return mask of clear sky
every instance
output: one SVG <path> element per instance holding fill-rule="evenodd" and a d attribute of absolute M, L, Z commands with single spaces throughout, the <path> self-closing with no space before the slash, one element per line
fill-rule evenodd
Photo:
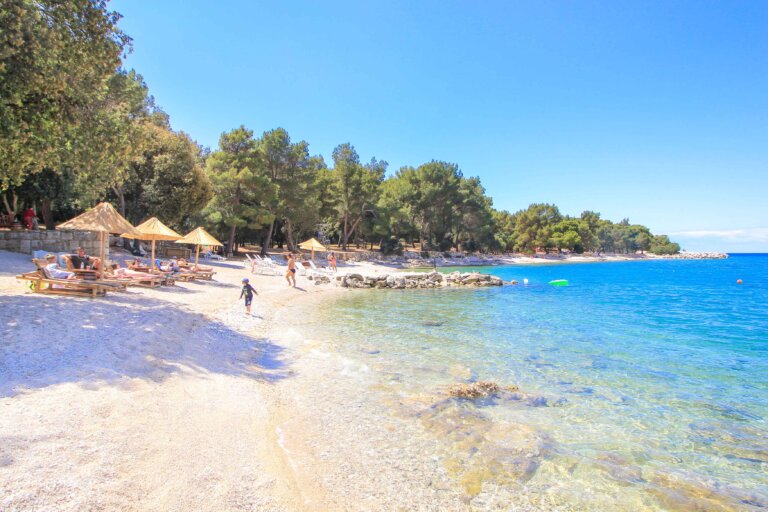
<path fill-rule="evenodd" d="M 516 211 L 533 202 L 551 202 L 571 216 L 589 208 L 616 222 L 625 217 L 671 236 L 687 250 L 768 251 L 768 2 L 652 1 L 392 1 L 287 1 L 116 0 L 109 7 L 125 15 L 119 24 L 133 39 L 134 50 L 125 63 L 143 75 L 158 104 L 169 114 L 174 128 L 185 131 L 201 144 L 216 149 L 220 134 L 242 124 L 257 133 L 283 126 L 295 141 L 307 140 L 312 154 L 322 154 L 328 163 L 335 145 L 351 142 L 365 162 L 372 157 L 388 161 L 393 174 L 401 165 L 418 165 L 433 159 L 457 163 L 466 176 L 479 176 L 497 208 Z"/>

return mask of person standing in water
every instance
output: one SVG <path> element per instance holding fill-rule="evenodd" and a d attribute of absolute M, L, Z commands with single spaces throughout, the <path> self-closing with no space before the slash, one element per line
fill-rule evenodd
<path fill-rule="evenodd" d="M 240 298 L 245 298 L 246 314 L 250 315 L 251 311 L 251 305 L 254 294 L 259 295 L 256 291 L 249 283 L 249 278 L 243 278 L 242 281 L 243 286 L 241 291 Z"/>
<path fill-rule="evenodd" d="M 288 261 L 288 268 L 285 277 L 288 282 L 289 286 L 296 287 L 296 265 L 293 254 L 289 253 L 287 261 Z"/>

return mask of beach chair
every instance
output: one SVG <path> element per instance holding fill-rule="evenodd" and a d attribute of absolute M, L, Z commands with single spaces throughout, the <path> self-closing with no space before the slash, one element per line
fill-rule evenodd
<path fill-rule="evenodd" d="M 117 287 L 109 284 L 77 279 L 60 279 L 52 278 L 45 267 L 43 260 L 33 260 L 37 267 L 37 271 L 24 273 L 16 276 L 16 279 L 28 281 L 31 289 L 33 293 L 82 296 L 94 298 L 100 296 L 104 296 L 109 291 L 115 291 Z"/>
<path fill-rule="evenodd" d="M 111 271 L 110 278 L 120 280 L 124 282 L 129 286 L 136 286 L 152 288 L 158 287 L 164 284 L 169 285 L 173 285 L 175 281 L 164 276 L 151 273 L 138 271 L 126 268 L 117 267 L 117 268 L 110 267 Z"/>
<path fill-rule="evenodd" d="M 309 260 L 309 263 L 310 269 L 314 274 L 319 275 L 324 275 L 328 277 L 333 277 L 334 273 L 331 269 L 321 268 L 317 267 L 313 260 Z"/>
<path fill-rule="evenodd" d="M 251 273 L 256 274 L 265 274 L 269 273 L 268 269 L 264 260 L 258 255 L 255 255 L 250 259 L 251 263 Z"/>
<path fill-rule="evenodd" d="M 267 255 L 266 257 L 262 258 L 262 263 L 264 266 L 268 275 L 280 275 L 283 273 L 281 269 L 276 261 Z"/>
<path fill-rule="evenodd" d="M 245 258 L 247 258 L 243 261 L 244 265 L 244 268 L 250 268 L 252 273 L 255 273 L 254 268 L 256 264 L 256 259 L 251 257 L 248 253 L 245 253 Z M 259 256 L 255 255 L 253 255 L 257 257 Z"/>
<path fill-rule="evenodd" d="M 207 251 L 203 253 L 203 258 L 207 260 L 226 261 L 226 258 L 217 254 L 216 254 L 211 251 Z"/>
<path fill-rule="evenodd" d="M 182 274 L 183 275 L 192 274 L 196 279 L 211 280 L 216 272 L 214 271 L 212 267 L 197 265 L 197 266 L 185 260 L 177 262 L 181 270 L 180 272 L 175 272 L 174 275 Z"/>
<path fill-rule="evenodd" d="M 213 276 L 216 272 L 212 270 L 202 269 L 198 267 L 192 271 L 196 278 L 204 280 L 212 280 Z"/>
<path fill-rule="evenodd" d="M 127 269 L 145 273 L 159 279 L 162 285 L 172 286 L 175 285 L 176 277 L 174 273 L 150 268 L 148 260 L 147 262 L 138 258 L 134 260 L 126 260 L 126 262 L 129 266 Z M 151 284 L 148 281 L 147 284 Z"/>
<path fill-rule="evenodd" d="M 77 269 L 73 268 L 72 262 L 67 254 L 63 255 L 59 255 L 59 259 L 64 261 L 67 271 L 75 274 L 80 281 L 91 283 L 96 283 L 111 287 L 115 291 L 126 291 L 130 283 L 127 279 L 110 276 L 100 276 L 99 271 L 91 269 Z M 33 260 L 40 271 L 47 275 L 47 270 L 45 267 L 47 263 L 44 259 Z"/>

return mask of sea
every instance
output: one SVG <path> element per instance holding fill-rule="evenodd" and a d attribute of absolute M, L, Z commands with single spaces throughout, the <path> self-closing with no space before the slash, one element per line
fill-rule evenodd
<path fill-rule="evenodd" d="M 376 394 L 391 403 L 391 414 L 419 423 L 426 438 L 433 437 L 435 453 L 457 484 L 470 497 L 503 490 L 511 496 L 548 496 L 548 502 L 579 510 L 768 510 L 768 254 L 733 254 L 722 260 L 650 260 L 570 264 L 545 264 L 443 269 L 489 273 L 520 284 L 490 288 L 352 291 L 320 307 L 310 324 L 315 336 L 343 340 L 336 348 L 371 371 Z M 478 381 L 496 382 L 503 391 L 476 401 L 449 396 L 452 385 Z M 564 278 L 570 285 L 557 287 L 547 283 Z"/>

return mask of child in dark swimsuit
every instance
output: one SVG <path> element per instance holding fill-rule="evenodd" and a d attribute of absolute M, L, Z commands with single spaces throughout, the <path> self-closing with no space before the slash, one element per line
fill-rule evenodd
<path fill-rule="evenodd" d="M 254 294 L 258 295 L 255 289 L 249 284 L 249 279 L 245 277 L 242 281 L 243 285 L 241 293 L 239 298 L 245 298 L 246 314 L 250 315 L 251 311 L 251 305 Z"/>

